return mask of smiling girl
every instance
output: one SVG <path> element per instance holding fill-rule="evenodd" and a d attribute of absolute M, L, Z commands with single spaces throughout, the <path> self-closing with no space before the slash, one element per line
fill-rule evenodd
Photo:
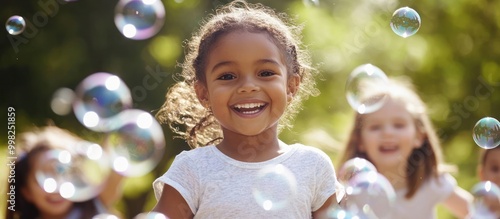
<path fill-rule="evenodd" d="M 194 149 L 178 154 L 166 173 L 155 181 L 153 185 L 158 202 L 153 211 L 160 212 L 172 219 L 181 218 L 306 218 L 317 217 L 335 202 L 335 190 L 336 180 L 334 168 L 328 156 L 317 148 L 298 144 L 288 145 L 278 138 L 279 131 L 294 117 L 302 100 L 317 92 L 313 78 L 316 71 L 310 67 L 307 54 L 302 50 L 298 35 L 300 28 L 288 24 L 285 16 L 259 4 L 249 4 L 243 1 L 235 1 L 218 10 L 191 39 L 182 72 L 183 80 L 174 85 L 167 94 L 165 103 L 157 116 L 159 120 L 170 125 L 173 131 L 185 138 Z M 186 127 L 180 130 L 179 125 Z"/>

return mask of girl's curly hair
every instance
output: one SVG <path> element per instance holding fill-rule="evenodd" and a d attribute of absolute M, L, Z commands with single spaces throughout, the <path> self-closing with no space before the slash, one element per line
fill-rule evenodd
<path fill-rule="evenodd" d="M 261 4 L 251 4 L 241 0 L 236 0 L 216 10 L 215 14 L 210 15 L 200 28 L 185 45 L 186 49 L 185 61 L 181 64 L 182 70 L 181 76 L 183 78 L 170 88 L 166 95 L 166 100 L 156 115 L 157 119 L 162 123 L 168 123 L 173 132 L 184 138 L 192 148 L 202 145 L 207 145 L 218 141 L 222 139 L 221 129 L 218 123 L 209 110 L 202 106 L 198 100 L 193 86 L 197 81 L 206 84 L 205 71 L 206 63 L 211 50 L 221 37 L 235 31 L 245 31 L 255 33 L 264 33 L 268 35 L 281 51 L 286 60 L 288 76 L 294 74 L 299 76 L 301 81 L 299 89 L 280 120 L 279 130 L 291 127 L 290 121 L 294 118 L 300 108 L 302 102 L 310 96 L 316 96 L 319 92 L 315 87 L 314 78 L 318 71 L 311 66 L 310 56 L 302 47 L 300 35 L 302 27 L 292 24 L 291 20 L 285 13 L 277 13 L 272 9 Z"/>

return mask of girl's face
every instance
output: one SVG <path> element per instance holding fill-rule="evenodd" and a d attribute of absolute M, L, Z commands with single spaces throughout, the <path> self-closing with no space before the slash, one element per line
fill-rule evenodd
<path fill-rule="evenodd" d="M 484 161 L 484 165 L 482 166 L 480 172 L 479 170 L 481 180 L 484 181 L 490 181 L 500 186 L 500 149 L 490 149 L 490 150 L 486 156 Z"/>
<path fill-rule="evenodd" d="M 396 170 L 396 168 L 404 167 L 413 149 L 421 146 L 422 142 L 422 135 L 418 133 L 413 117 L 406 109 L 402 103 L 389 99 L 387 103 L 379 110 L 373 113 L 369 114 L 363 116 L 363 123 L 361 129 L 361 141 L 360 150 L 365 153 L 378 169 L 383 170 Z"/>
<path fill-rule="evenodd" d="M 27 201 L 35 205 L 39 211 L 42 218 L 54 218 L 58 217 L 63 216 L 68 213 L 73 204 L 70 200 L 64 199 L 58 192 L 52 193 L 47 193 L 38 183 L 35 176 L 36 171 L 36 167 L 32 167 L 30 173 L 28 173 L 27 181 L 25 187 L 21 188 L 22 195 Z M 33 161 L 35 161 L 42 155 L 40 154 L 33 158 Z M 36 165 L 36 162 L 32 163 Z"/>
<path fill-rule="evenodd" d="M 212 110 L 213 114 L 227 134 L 227 130 L 241 135 L 254 136 L 272 128 L 276 128 L 278 119 L 282 116 L 288 103 L 291 99 L 298 86 L 298 80 L 295 76 L 288 80 L 286 66 L 280 50 L 270 39 L 267 34 L 242 31 L 236 31 L 221 37 L 211 51 L 209 55 L 205 71 L 206 77 L 206 86 L 200 83 L 195 84 L 197 94 L 201 102 Z"/>

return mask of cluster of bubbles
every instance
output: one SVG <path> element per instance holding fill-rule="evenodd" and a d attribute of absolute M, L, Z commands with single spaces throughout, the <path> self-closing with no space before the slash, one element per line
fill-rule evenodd
<path fill-rule="evenodd" d="M 381 108 L 384 104 L 387 98 L 386 90 L 388 82 L 388 78 L 384 72 L 379 68 L 371 64 L 364 64 L 355 68 L 351 73 L 346 84 L 346 97 L 350 106 L 360 114 L 364 114 L 371 113 Z"/>
<path fill-rule="evenodd" d="M 157 34 L 164 25 L 165 13 L 165 9 L 161 0 L 119 0 L 115 8 L 114 21 L 115 24 L 120 33 L 127 38 L 135 40 L 142 40 L 147 39 Z M 26 23 L 23 17 L 15 15 L 8 18 L 5 25 L 7 32 L 12 35 L 18 35 L 22 33 L 26 27 Z"/>
<path fill-rule="evenodd" d="M 332 219 L 356 219 L 354 218 L 363 219 L 390 218 L 396 197 L 395 191 L 389 181 L 381 174 L 380 174 L 372 163 L 365 159 L 356 157 L 345 162 L 339 171 L 339 180 L 345 189 L 345 195 L 344 199 L 345 203 L 345 208 L 335 207 L 328 210 L 327 218 Z"/>
<path fill-rule="evenodd" d="M 71 147 L 67 150 L 52 150 L 43 155 L 36 175 L 39 183 L 45 191 L 52 193 L 58 191 L 64 198 L 74 201 L 83 201 L 95 197 L 101 190 L 107 175 L 113 170 L 122 175 L 131 177 L 140 176 L 148 173 L 156 166 L 163 156 L 165 144 L 164 134 L 161 126 L 151 114 L 142 110 L 132 108 L 132 99 L 130 90 L 118 76 L 104 72 L 98 72 L 90 75 L 80 82 L 75 91 L 68 88 L 60 88 L 54 93 L 51 105 L 54 112 L 60 115 L 67 115 L 72 109 L 76 117 L 81 124 L 92 131 L 103 133 L 105 137 L 102 146 L 96 143 L 85 141 Z"/>

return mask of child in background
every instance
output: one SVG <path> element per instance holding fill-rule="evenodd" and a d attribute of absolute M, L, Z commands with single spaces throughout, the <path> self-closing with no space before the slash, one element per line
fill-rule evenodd
<path fill-rule="evenodd" d="M 48 193 L 38 183 L 35 175 L 38 162 L 43 153 L 47 152 L 53 149 L 65 149 L 82 141 L 82 139 L 66 130 L 53 126 L 46 126 L 38 129 L 34 131 L 22 133 L 19 137 L 16 145 L 21 151 L 17 153 L 18 157 L 15 166 L 16 173 L 14 182 L 16 198 L 15 211 L 7 209 L 7 219 L 56 219 L 60 218 L 75 219 L 88 219 L 100 213 L 107 213 L 114 203 L 119 198 L 120 192 L 119 187 L 122 177 L 113 171 L 107 178 L 106 185 L 98 197 L 84 202 L 73 202 L 64 198 L 58 193 Z"/>
<path fill-rule="evenodd" d="M 260 4 L 250 4 L 243 1 L 234 1 L 217 11 L 190 40 L 182 73 L 184 80 L 174 85 L 167 94 L 165 102 L 157 116 L 160 121 L 169 124 L 173 131 L 183 136 L 194 149 L 178 154 L 167 172 L 152 183 L 158 202 L 153 211 L 163 213 L 170 219 L 185 218 L 306 218 L 317 217 L 335 202 L 335 192 L 336 178 L 332 162 L 325 153 L 316 148 L 299 144 L 288 145 L 278 138 L 279 132 L 296 113 L 301 101 L 317 91 L 314 87 L 314 69 L 310 68 L 309 57 L 301 48 L 299 38 L 300 28 L 288 24 L 286 17 Z M 256 185 L 266 173 L 284 176 L 263 185 Z M 287 197 L 277 203 L 272 199 L 277 197 Z M 259 192 L 269 190 L 270 194 Z M 180 130 L 179 125 L 187 127 Z"/>
<path fill-rule="evenodd" d="M 478 167 L 478 173 L 480 181 L 490 181 L 500 187 L 500 146 L 490 149 L 485 149 L 481 151 L 480 157 L 480 161 Z M 500 200 L 497 198 L 489 197 L 485 197 L 485 199 L 483 200 L 490 210 L 500 216 Z"/>
<path fill-rule="evenodd" d="M 436 204 L 441 203 L 457 217 L 464 218 L 468 213 L 468 207 L 472 200 L 470 193 L 458 187 L 456 181 L 450 174 L 440 170 L 442 165 L 442 154 L 439 141 L 426 112 L 426 106 L 414 90 L 410 83 L 391 79 L 387 89 L 383 91 L 375 88 L 370 94 L 377 95 L 386 94 L 386 101 L 380 110 L 367 114 L 356 114 L 353 128 L 340 161 L 340 166 L 351 158 L 358 157 L 364 158 L 373 163 L 379 172 L 387 178 L 396 191 L 396 198 L 391 218 L 398 219 L 420 219 L 424 218 L 429 219 L 435 218 Z"/>

